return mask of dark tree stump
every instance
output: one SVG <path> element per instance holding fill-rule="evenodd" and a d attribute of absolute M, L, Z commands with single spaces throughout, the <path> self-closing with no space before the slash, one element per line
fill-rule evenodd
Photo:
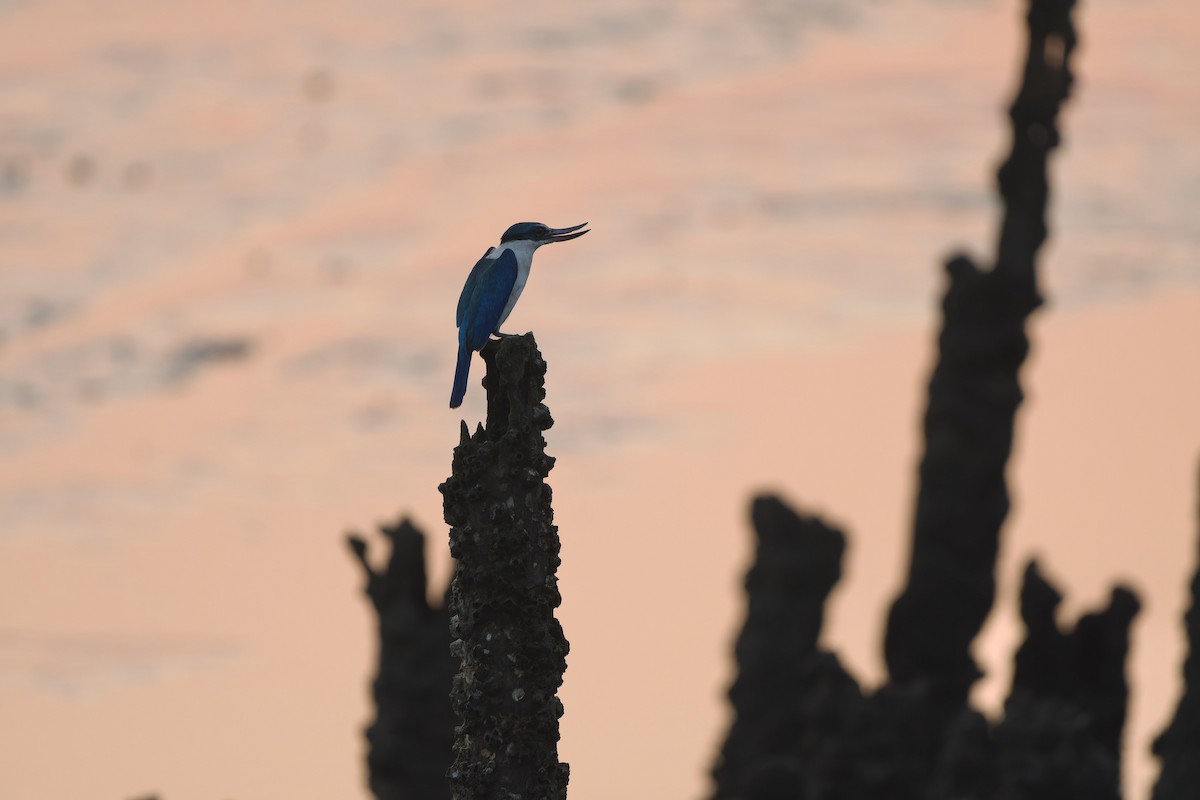
<path fill-rule="evenodd" d="M 1000 797 L 1044 798 L 1075 797 L 1115 800 L 1120 797 L 1121 742 L 1129 696 L 1125 668 L 1129 646 L 1129 628 L 1141 605 L 1134 594 L 1125 587 L 1114 588 L 1107 608 L 1082 616 L 1072 631 L 1061 631 L 1055 618 L 1062 596 L 1031 561 L 1026 569 L 1021 596 L 1021 611 L 1028 635 L 1017 653 L 1011 693 L 1005 704 L 1005 716 L 996 732 Z"/>
<path fill-rule="evenodd" d="M 1005 800 L 1074 797 L 1114 800 L 1119 796 L 1119 756 L 1128 692 L 1125 674 L 1129 628 L 1139 606 L 1132 592 L 1117 587 L 1107 609 L 1084 616 L 1070 633 L 1059 630 L 1053 614 L 1061 597 L 1031 566 L 1021 607 L 1030 634 L 1017 657 L 1016 677 L 1003 722 L 994 727 L 968 704 L 970 690 L 981 673 L 970 648 L 993 607 L 1000 534 L 1009 509 L 1006 471 L 1022 392 L 1019 373 L 1028 353 L 1027 318 L 1041 304 L 1036 261 L 1047 234 L 1047 159 L 1059 141 L 1056 117 L 1071 88 L 1070 58 L 1074 49 L 1073 0 L 1031 0 L 1027 19 L 1029 38 L 1020 89 L 1011 109 L 1013 147 L 997 174 L 1004 213 L 991 270 L 960 254 L 949 259 L 938 360 L 930 380 L 908 580 L 889 612 L 884 648 L 890 681 L 865 699 L 831 654 L 816 648 L 826 596 L 839 576 L 843 537 L 814 519 L 801 517 L 769 497 L 755 501 L 754 520 L 759 537 L 758 557 L 747 578 L 749 613 L 737 646 L 739 674 L 729 694 L 737 715 L 715 771 L 717 800 L 845 800 L 877 798 L 892 800 Z"/>
<path fill-rule="evenodd" d="M 933 724 L 926 752 L 934 753 L 947 727 L 965 709 L 969 690 L 982 673 L 969 650 L 993 606 L 1000 530 L 1010 508 L 1005 472 L 1012 446 L 1015 415 L 1023 397 L 1018 374 L 1030 348 L 1025 326 L 1028 315 L 1042 303 L 1037 286 L 1037 255 L 1047 236 L 1048 156 L 1059 143 L 1057 116 L 1072 87 L 1070 60 L 1076 40 L 1071 14 L 1075 0 L 1031 0 L 1027 17 L 1028 42 L 1021 84 L 1010 111 L 1012 132 L 1011 151 L 997 174 L 1004 210 L 993 268 L 985 272 L 967 255 L 954 256 L 946 265 L 950 281 L 944 300 L 938 359 L 930 384 L 924 425 L 925 443 L 915 515 L 912 552 L 907 585 L 891 609 L 885 639 L 885 655 L 892 684 L 910 684 L 928 694 Z"/>
<path fill-rule="evenodd" d="M 1200 555 L 1198 555 L 1197 570 L 1191 582 L 1191 602 L 1185 618 L 1185 624 L 1188 647 L 1186 660 L 1183 668 L 1184 692 L 1171 722 L 1153 744 L 1153 752 L 1161 760 L 1162 770 L 1153 791 L 1153 800 L 1195 800 L 1200 797 Z M 1198 541 L 1200 541 L 1200 524 L 1198 524 Z"/>
<path fill-rule="evenodd" d="M 446 521 L 450 526 L 450 549 L 458 564 L 450 591 L 452 652 L 462 661 L 451 692 L 452 705 L 458 717 L 450 779 L 452 797 L 459 800 L 562 800 L 566 795 L 569 766 L 558 761 L 559 720 L 564 710 L 556 694 L 565 670 L 568 645 L 554 611 L 561 601 L 556 579 L 560 544 L 551 506 L 551 488 L 544 482 L 555 461 L 545 454 L 543 432 L 553 424 L 548 409 L 543 405 L 545 365 L 531 333 L 490 342 L 480 351 L 488 369 L 484 383 L 488 397 L 487 423 L 470 436 L 464 422 L 460 444 L 454 451 L 452 476 L 441 486 Z"/>
<path fill-rule="evenodd" d="M 751 516 L 759 540 L 755 561 L 745 579 L 749 608 L 736 648 L 738 675 L 728 694 L 736 715 L 713 773 L 716 784 L 713 800 L 741 798 L 797 798 L 809 796 L 811 785 L 834 785 L 853 779 L 846 740 L 847 706 L 864 701 L 858 686 L 832 653 L 817 649 L 826 598 L 840 577 L 845 536 L 815 517 L 800 517 L 776 497 L 764 496 L 754 499 Z"/>
<path fill-rule="evenodd" d="M 423 534 L 406 518 L 397 525 L 383 527 L 381 531 L 393 544 L 386 570 L 377 573 L 367 561 L 367 542 L 355 534 L 347 538 L 367 577 L 366 593 L 378 614 L 379 662 L 373 689 L 377 717 L 367 729 L 369 785 L 377 800 L 447 800 L 450 795 L 445 775 L 451 762 L 454 720 L 449 698 L 451 682 L 457 663 L 449 654 L 449 614 L 444 604 L 433 608 L 428 602 Z"/>

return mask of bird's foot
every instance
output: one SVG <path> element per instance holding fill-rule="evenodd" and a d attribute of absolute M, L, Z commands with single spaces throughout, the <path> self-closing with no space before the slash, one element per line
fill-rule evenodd
<path fill-rule="evenodd" d="M 508 338 L 518 337 L 523 334 L 508 333 L 504 333 L 497 330 L 493 335 L 499 339 Z"/>

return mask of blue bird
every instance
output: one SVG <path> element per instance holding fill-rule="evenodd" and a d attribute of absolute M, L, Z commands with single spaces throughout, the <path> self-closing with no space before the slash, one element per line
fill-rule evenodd
<path fill-rule="evenodd" d="M 459 343 L 457 364 L 450 402 L 450 408 L 459 408 L 465 394 L 472 352 L 481 349 L 493 334 L 500 336 L 499 327 L 508 317 L 520 296 L 528 279 L 533 255 L 537 248 L 548 243 L 567 241 L 587 233 L 586 222 L 575 226 L 554 229 L 540 223 L 522 222 L 510 226 L 504 233 L 498 246 L 489 248 L 470 272 L 459 299 L 456 316 Z"/>

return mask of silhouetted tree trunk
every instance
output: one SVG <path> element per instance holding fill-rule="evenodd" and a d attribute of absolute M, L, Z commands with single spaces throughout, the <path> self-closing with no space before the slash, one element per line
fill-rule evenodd
<path fill-rule="evenodd" d="M 918 749 L 924 775 L 949 767 L 941 751 L 948 730 L 966 713 L 968 692 L 981 673 L 969 650 L 990 611 L 995 597 L 995 570 L 1001 528 L 1010 506 L 1004 471 L 1011 452 L 1016 411 L 1023 397 L 1018 374 L 1029 349 L 1025 318 L 1042 303 L 1037 284 L 1037 257 L 1047 234 L 1048 156 L 1059 143 L 1057 116 L 1073 85 L 1070 64 L 1076 40 L 1071 14 L 1075 0 L 1031 0 L 1027 16 L 1028 41 L 1021 84 L 1009 114 L 1012 122 L 1011 149 L 997 176 L 1004 209 L 993 267 L 985 272 L 969 256 L 957 255 L 946 264 L 950 283 L 944 298 L 938 360 L 931 380 L 924 426 L 925 447 L 916 506 L 912 553 L 907 584 L 889 614 L 884 650 L 891 681 L 884 693 L 925 696 L 927 723 L 912 732 L 924 740 Z M 921 790 L 921 775 L 914 774 L 916 792 Z"/>
<path fill-rule="evenodd" d="M 1120 798 L 1121 742 L 1129 697 L 1125 669 L 1129 646 L 1129 628 L 1141 605 L 1132 591 L 1123 587 L 1114 588 L 1107 608 L 1083 615 L 1070 632 L 1061 631 L 1055 617 L 1062 596 L 1031 561 L 1026 568 L 1021 596 L 1021 612 L 1027 635 L 1017 654 L 1011 691 L 1005 705 L 1005 717 L 996 730 L 997 797 L 1025 798 L 1029 800 L 1081 797 L 1097 800 Z"/>
<path fill-rule="evenodd" d="M 992 269 L 984 271 L 965 255 L 950 258 L 937 362 L 930 383 L 908 582 L 889 614 L 884 650 L 891 679 L 867 699 L 833 656 L 816 648 L 825 598 L 839 576 L 843 537 L 816 519 L 801 517 L 773 497 L 755 500 L 753 516 L 759 539 L 758 557 L 747 578 L 749 613 L 737 647 L 739 674 L 729 694 L 737 715 L 714 772 L 717 800 L 982 798 L 1009 799 L 1084 797 L 1095 800 L 1119 797 L 1119 754 L 1128 690 L 1125 674 L 1129 626 L 1139 606 L 1131 591 L 1117 588 L 1107 609 L 1083 617 L 1072 632 L 1061 632 L 1053 618 L 1060 596 L 1030 565 L 1021 609 L 1028 627 L 1004 721 L 994 728 L 968 704 L 969 689 L 982 673 L 969 652 L 995 601 L 995 573 L 1001 528 L 1010 507 L 1004 471 L 1011 453 L 1016 412 L 1023 398 L 1018 375 L 1029 350 L 1025 319 L 1042 303 L 1037 286 L 1037 255 L 1046 238 L 1047 158 L 1058 142 L 1057 115 L 1071 87 L 1070 59 L 1075 43 L 1071 0 L 1031 0 L 1027 17 L 1029 38 L 1021 85 L 1011 110 L 1012 150 L 998 173 L 1004 213 Z"/>
<path fill-rule="evenodd" d="M 1198 555 L 1197 570 L 1191 582 L 1191 603 L 1186 615 L 1187 655 L 1183 670 L 1184 692 L 1171 723 L 1153 744 L 1153 752 L 1162 762 L 1161 774 L 1153 790 L 1153 800 L 1194 800 L 1200 797 L 1200 555 Z M 1198 512 L 1200 512 L 1200 483 L 1198 485 Z M 1196 541 L 1200 542 L 1200 524 L 1198 524 Z"/>
<path fill-rule="evenodd" d="M 1076 39 L 1070 14 L 1075 0 L 1031 0 L 1028 15 L 1028 44 L 1021 86 L 1010 112 L 1012 123 L 1011 152 L 997 174 L 1004 211 L 993 269 L 984 272 L 966 254 L 953 257 L 947 265 L 950 284 L 943 301 L 943 325 L 939 341 L 939 357 L 930 385 L 908 585 L 892 607 L 885 646 L 887 665 L 894 682 L 921 681 L 949 709 L 960 707 L 980 673 L 968 649 L 991 610 L 995 592 L 994 575 L 1000 529 L 1010 507 L 1004 472 L 1011 450 L 1016 410 L 1023 397 L 1018 374 L 1029 349 L 1024 320 L 1042 302 L 1037 287 L 1037 255 L 1047 235 L 1048 155 L 1059 143 L 1057 115 L 1071 88 L 1070 60 Z"/>
<path fill-rule="evenodd" d="M 839 784 L 853 780 L 845 733 L 853 723 L 848 712 L 865 702 L 856 682 L 842 667 L 834 654 L 817 648 L 827 596 L 840 578 L 845 536 L 816 517 L 800 517 L 775 496 L 756 497 L 750 515 L 759 540 L 755 561 L 745 579 L 748 601 L 747 617 L 736 646 L 738 674 L 729 694 L 736 715 L 714 771 L 716 800 L 741 797 L 806 797 L 805 787 L 814 783 Z"/>
<path fill-rule="evenodd" d="M 449 698 L 451 681 L 458 662 L 449 655 L 449 614 L 444 604 L 434 608 L 428 603 L 423 534 L 405 518 L 397 525 L 383 527 L 381 532 L 391 541 L 391 555 L 383 573 L 373 569 L 367 559 L 368 543 L 356 534 L 348 536 L 348 543 L 367 576 L 366 593 L 378 614 L 379 662 L 373 688 L 377 719 L 367 728 L 369 784 L 378 800 L 447 800 L 450 796 L 446 775 L 451 762 L 454 720 Z"/>
<path fill-rule="evenodd" d="M 490 342 L 480 352 L 487 366 L 488 422 L 471 436 L 463 423 L 461 442 L 454 452 L 452 476 L 441 486 L 446 521 L 450 526 L 450 549 L 458 564 L 450 591 L 450 627 L 453 651 L 462 661 L 450 695 L 458 720 L 450 778 L 454 800 L 561 800 L 566 797 L 568 766 L 558 761 L 559 719 L 564 711 L 556 693 L 562 682 L 568 645 L 553 611 L 561 602 L 556 580 L 560 544 L 551 506 L 551 489 L 544 481 L 555 461 L 545 454 L 543 432 L 553 424 L 548 409 L 543 405 L 545 365 L 531 333 Z"/>

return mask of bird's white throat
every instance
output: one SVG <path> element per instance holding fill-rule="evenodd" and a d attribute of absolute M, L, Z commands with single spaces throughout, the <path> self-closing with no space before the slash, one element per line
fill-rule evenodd
<path fill-rule="evenodd" d="M 502 243 L 490 249 L 488 255 L 490 257 L 498 257 L 504 249 L 512 250 L 517 260 L 519 272 L 527 273 L 530 267 L 534 251 L 544 243 L 528 240 L 515 240 L 506 243 Z"/>

